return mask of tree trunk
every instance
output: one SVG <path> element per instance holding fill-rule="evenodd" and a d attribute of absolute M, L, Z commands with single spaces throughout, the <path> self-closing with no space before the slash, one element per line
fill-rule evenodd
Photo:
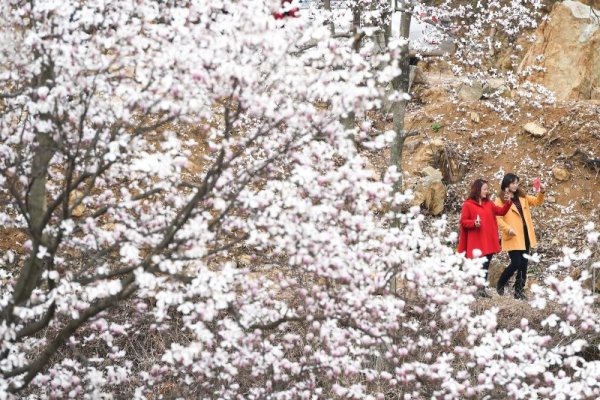
<path fill-rule="evenodd" d="M 47 235 L 44 230 L 46 224 L 48 168 L 50 161 L 56 152 L 56 144 L 49 133 L 36 131 L 36 146 L 34 150 L 28 189 L 26 195 L 26 209 L 29 220 L 29 236 L 31 240 L 31 251 L 29 257 L 20 273 L 15 286 L 12 305 L 6 308 L 8 313 L 12 313 L 12 306 L 20 304 L 26 302 L 37 285 L 44 269 L 44 261 L 37 257 L 40 246 L 49 247 Z M 47 85 L 54 80 L 54 66 L 51 62 L 44 65 L 39 77 L 38 86 Z M 46 114 L 41 117 L 46 120 L 50 120 L 52 115 Z M 13 315 L 7 315 L 10 320 Z"/>
<path fill-rule="evenodd" d="M 393 118 L 393 128 L 395 135 L 391 149 L 390 166 L 395 166 L 399 174 L 399 179 L 393 184 L 393 194 L 397 193 L 401 191 L 403 187 L 402 163 L 403 149 L 404 143 L 407 137 L 415 135 L 415 132 L 404 132 L 404 122 L 406 107 L 409 100 L 403 99 L 393 102 L 391 106 Z M 410 67 L 409 46 L 408 42 L 411 19 L 411 14 L 405 11 L 401 12 L 400 31 L 400 36 L 405 39 L 406 43 L 402 46 L 400 55 L 399 66 L 401 70 L 401 74 L 392 80 L 392 88 L 396 92 L 408 93 L 410 80 Z M 397 292 L 396 277 L 395 275 L 391 278 L 390 285 L 390 292 Z M 399 224 L 397 220 L 394 225 Z"/>
<path fill-rule="evenodd" d="M 352 36 L 354 39 L 353 46 L 353 50 L 356 52 L 360 51 L 362 40 L 359 32 L 361 16 L 361 9 L 357 7 L 352 10 L 353 14 L 353 21 L 351 31 Z M 340 121 L 346 130 L 354 129 L 355 125 L 355 113 L 352 111 L 348 111 L 347 115 L 341 118 Z"/>
<path fill-rule="evenodd" d="M 30 255 L 23 268 L 16 284 L 13 299 L 13 304 L 17 305 L 27 300 L 35 287 L 43 271 L 43 261 L 36 256 L 41 245 L 47 247 L 47 240 L 44 236 L 45 219 L 47 210 L 47 193 L 48 165 L 55 153 L 56 147 L 54 142 L 48 133 L 37 133 L 37 145 L 33 160 L 31 174 L 31 180 L 27 197 L 27 209 L 30 221 L 29 222 L 30 236 L 32 243 L 32 249 Z"/>
<path fill-rule="evenodd" d="M 323 0 L 323 3 L 324 9 L 330 12 L 331 12 L 331 0 Z M 328 23 L 330 31 L 332 35 L 335 34 L 335 28 L 334 24 L 332 20 Z"/>
<path fill-rule="evenodd" d="M 391 154 L 390 165 L 395 166 L 400 174 L 399 178 L 395 183 L 393 189 L 395 193 L 401 191 L 403 186 L 402 169 L 402 159 L 404 142 L 406 138 L 413 135 L 404 131 L 404 122 L 407 100 L 402 99 L 392 103 L 393 123 L 393 128 L 395 135 L 391 150 Z M 397 92 L 408 93 L 409 87 L 410 63 L 408 39 L 409 35 L 411 19 L 411 14 L 407 12 L 402 12 L 400 24 L 400 36 L 406 39 L 406 43 L 402 46 L 399 64 L 401 71 L 401 75 L 392 80 L 392 88 Z"/>

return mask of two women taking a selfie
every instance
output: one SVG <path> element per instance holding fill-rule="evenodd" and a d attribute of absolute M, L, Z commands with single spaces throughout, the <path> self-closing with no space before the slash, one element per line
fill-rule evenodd
<path fill-rule="evenodd" d="M 520 178 L 511 172 L 504 176 L 500 188 L 501 195 L 493 203 L 490 199 L 488 182 L 482 179 L 478 179 L 473 182 L 468 199 L 464 203 L 461 211 L 458 250 L 459 254 L 464 252 L 467 258 L 485 257 L 484 266 L 486 281 L 489 265 L 494 254 L 498 253 L 501 249 L 508 252 L 511 262 L 503 271 L 496 287 L 498 294 L 503 295 L 505 287 L 511 277 L 516 273 L 514 292 L 514 297 L 518 299 L 525 299 L 524 290 L 526 280 L 528 261 L 527 257 L 531 248 L 535 247 L 537 243 L 531 217 L 530 207 L 542 204 L 544 197 L 544 189 L 537 178 L 534 182 L 534 188 L 537 192 L 536 196 L 527 195 L 519 186 Z M 480 288 L 477 293 L 477 297 L 490 297 L 484 288 Z M 498 227 L 502 233 L 502 248 L 499 242 Z"/>

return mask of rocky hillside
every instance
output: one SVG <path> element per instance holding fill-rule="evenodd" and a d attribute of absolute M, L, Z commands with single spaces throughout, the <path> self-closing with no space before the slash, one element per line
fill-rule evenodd
<path fill-rule="evenodd" d="M 410 174 L 408 181 L 416 185 L 417 177 L 426 165 L 441 167 L 444 160 L 434 156 L 441 153 L 460 168 L 460 175 L 455 182 L 447 182 L 447 191 L 444 210 L 453 220 L 457 216 L 469 185 L 476 177 L 488 179 L 496 189 L 504 172 L 513 171 L 522 178 L 523 185 L 531 190 L 532 179 L 539 176 L 547 186 L 547 201 L 534 213 L 540 242 L 540 252 L 550 259 L 557 259 L 563 246 L 582 247 L 584 237 L 583 225 L 590 221 L 600 224 L 600 102 L 564 102 L 550 108 L 538 109 L 533 108 L 525 109 L 512 121 L 504 121 L 479 101 L 465 103 L 436 103 L 423 106 L 409 113 L 408 123 L 411 128 L 421 131 L 423 135 L 407 140 L 406 172 Z"/>
<path fill-rule="evenodd" d="M 503 83 L 491 81 L 474 91 L 465 87 L 444 69 L 423 68 L 424 74 L 413 90 L 413 100 L 406 119 L 406 130 L 418 130 L 421 135 L 407 139 L 403 164 L 406 186 L 417 191 L 414 203 L 420 205 L 432 222 L 443 213 L 448 217 L 449 229 L 457 232 L 461 207 L 472 181 L 480 177 L 489 180 L 495 192 L 499 190 L 500 178 L 510 170 L 521 177 L 522 186 L 532 193 L 532 180 L 539 176 L 547 187 L 546 203 L 531 209 L 539 245 L 537 249 L 540 262 L 530 262 L 527 287 L 540 283 L 549 275 L 577 278 L 595 262 L 600 261 L 599 246 L 589 260 L 575 262 L 569 267 L 551 268 L 563 258 L 563 251 L 581 251 L 586 247 L 587 233 L 584 227 L 591 222 L 600 229 L 600 94 L 600 18 L 594 19 L 600 12 L 600 2 L 592 0 L 595 11 L 572 2 L 553 3 L 546 8 L 554 14 L 536 31 L 538 40 L 523 52 L 522 71 L 536 56 L 545 60 L 546 72 L 531 76 L 531 81 L 543 84 L 555 91 L 557 102 L 539 107 L 517 105 L 508 118 L 494 109 L 494 104 L 485 99 L 486 90 L 502 88 Z M 490 299 L 480 299 L 471 306 L 479 312 L 493 307 L 498 309 L 498 325 L 509 329 L 525 319 L 539 327 L 542 315 L 538 310 L 509 296 L 494 296 Z M 501 272 L 509 263 L 508 255 L 501 253 L 493 258 L 489 275 L 490 285 L 494 287 Z M 600 293 L 600 280 L 596 274 L 586 282 L 588 288 Z M 375 168 L 386 165 L 388 154 L 371 158 Z M 509 99 L 514 99 L 508 90 L 501 94 Z M 596 352 L 587 356 L 597 360 L 600 355 Z M 581 18 L 581 12 L 586 10 L 588 19 Z M 392 125 L 382 124 L 381 128 L 388 129 Z"/>
<path fill-rule="evenodd" d="M 505 172 L 513 172 L 521 177 L 522 186 L 532 193 L 532 180 L 539 176 L 547 188 L 546 202 L 533 210 L 533 216 L 539 243 L 540 262 L 530 266 L 531 282 L 540 281 L 546 274 L 575 275 L 590 265 L 590 261 L 568 268 L 549 271 L 549 266 L 561 259 L 565 247 L 581 250 L 586 242 L 585 224 L 591 222 L 600 227 L 600 100 L 596 93 L 600 88 L 600 35 L 600 22 L 593 19 L 595 11 L 580 3 L 569 1 L 553 5 L 549 21 L 543 23 L 537 31 L 538 38 L 525 53 L 522 69 L 533 58 L 540 57 L 545 60 L 546 71 L 530 78 L 536 82 L 551 86 L 556 94 L 556 101 L 539 107 L 516 104 L 509 115 L 498 110 L 494 103 L 485 99 L 486 90 L 502 88 L 502 82 L 491 81 L 479 88 L 467 88 L 446 71 L 423 68 L 424 72 L 413 88 L 413 101 L 407 114 L 406 129 L 419 131 L 420 135 L 406 140 L 404 157 L 405 186 L 416 191 L 414 204 L 419 204 L 432 219 L 446 213 L 452 230 L 458 231 L 458 220 L 462 203 L 473 180 L 480 177 L 489 180 L 494 191 L 498 191 L 500 180 Z M 496 270 L 509 262 L 505 254 L 495 258 L 490 276 L 493 284 L 497 278 Z M 387 164 L 388 154 L 380 154 L 370 157 L 375 169 L 382 170 Z M 585 37 L 567 41 L 563 35 L 578 31 Z M 390 130 L 391 124 L 383 121 L 378 128 Z M 502 96 L 512 99 L 508 89 Z M 568 41 L 569 52 L 561 50 Z M 588 19 L 581 17 L 586 10 Z M 600 290 L 600 279 L 595 288 Z"/>
<path fill-rule="evenodd" d="M 541 280 L 548 272 L 548 267 L 562 258 L 564 246 L 581 250 L 586 242 L 585 226 L 589 221 L 600 227 L 600 101 L 559 102 L 555 106 L 543 108 L 523 108 L 511 122 L 501 119 L 495 111 L 490 111 L 483 101 L 455 102 L 436 99 L 411 109 L 407 117 L 407 129 L 420 131 L 420 135 L 407 140 L 405 147 L 404 168 L 406 187 L 417 191 L 414 200 L 432 219 L 446 213 L 452 230 L 458 231 L 458 220 L 462 204 L 474 179 L 481 177 L 489 180 L 495 193 L 499 188 L 500 181 L 505 172 L 513 172 L 520 176 L 523 187 L 532 193 L 532 180 L 539 176 L 547 187 L 546 200 L 542 206 L 533 209 L 533 216 L 539 243 L 540 263 L 530 266 L 530 283 Z M 499 255 L 492 264 L 491 282 L 498 278 L 496 270 L 508 262 L 506 255 Z M 388 159 L 388 154 L 382 153 L 371 158 L 374 169 L 383 169 Z M 551 273 L 562 275 L 576 275 L 588 262 Z"/>
<path fill-rule="evenodd" d="M 580 100 L 595 99 L 600 100 L 600 11 L 577 1 L 565 1 L 555 5 L 549 18 L 540 25 L 536 36 L 536 40 L 530 48 L 521 63 L 520 71 L 531 70 L 532 75 L 528 79 L 533 82 L 540 83 L 554 92 L 558 100 Z"/>

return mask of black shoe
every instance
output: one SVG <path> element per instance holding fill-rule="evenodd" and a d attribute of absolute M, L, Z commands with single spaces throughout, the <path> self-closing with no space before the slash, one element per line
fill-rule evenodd
<path fill-rule="evenodd" d="M 500 285 L 500 283 L 498 283 L 496 287 L 496 292 L 497 290 L 498 295 L 503 296 L 505 292 L 505 287 L 504 285 Z"/>
<path fill-rule="evenodd" d="M 514 297 L 514 298 L 518 300 L 522 300 L 526 301 L 528 300 L 525 294 L 521 291 L 517 292 L 515 292 Z"/>
<path fill-rule="evenodd" d="M 487 292 L 485 288 L 479 288 L 476 293 L 475 296 L 477 298 L 489 298 L 491 297 Z"/>

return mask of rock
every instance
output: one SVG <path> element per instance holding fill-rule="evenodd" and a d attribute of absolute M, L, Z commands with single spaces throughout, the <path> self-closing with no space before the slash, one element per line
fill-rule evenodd
<path fill-rule="evenodd" d="M 491 97 L 497 95 L 504 97 L 510 97 L 510 91 L 506 83 L 503 79 L 497 78 L 489 78 L 483 86 L 483 97 Z"/>
<path fill-rule="evenodd" d="M 430 166 L 426 166 L 421 172 L 422 176 L 431 178 L 435 180 L 442 180 L 443 176 L 441 171 Z"/>
<path fill-rule="evenodd" d="M 558 101 L 600 99 L 600 24 L 592 13 L 590 6 L 574 1 L 564 1 L 555 3 L 549 18 L 540 25 L 535 33 L 536 41 L 529 49 L 519 67 L 519 73 L 529 68 L 542 67 L 535 70 L 527 80 L 541 84 L 554 92 Z M 594 10 L 595 15 L 600 15 L 600 10 Z"/>
<path fill-rule="evenodd" d="M 525 131 L 536 137 L 540 137 L 546 134 L 547 130 L 547 129 L 544 128 L 533 122 L 531 122 L 524 125 L 523 128 Z"/>
<path fill-rule="evenodd" d="M 410 69 L 410 74 L 409 78 L 412 85 L 418 84 L 422 84 L 426 83 L 426 79 L 424 74 L 422 70 L 417 66 L 412 66 L 411 64 Z"/>
<path fill-rule="evenodd" d="M 439 215 L 443 212 L 446 195 L 446 188 L 442 181 L 442 172 L 429 166 L 421 172 L 426 175 L 418 182 L 416 188 L 414 189 L 415 193 L 412 204 L 421 206 L 427 210 L 433 215 Z"/>
<path fill-rule="evenodd" d="M 425 208 L 434 216 L 441 215 L 444 210 L 444 206 L 446 195 L 446 188 L 444 184 L 440 181 L 439 180 L 428 182 L 420 188 L 424 191 L 425 200 L 423 204 Z"/>
<path fill-rule="evenodd" d="M 445 145 L 442 139 L 437 138 L 430 141 L 421 143 L 421 144 L 416 150 L 414 154 L 410 157 L 413 164 L 419 169 L 423 168 L 433 162 L 436 154 L 443 149 Z"/>
<path fill-rule="evenodd" d="M 479 113 L 475 112 L 471 112 L 470 114 L 470 118 L 472 122 L 477 123 L 481 122 L 480 121 L 480 117 Z"/>
<path fill-rule="evenodd" d="M 488 271 L 488 280 L 490 287 L 494 288 L 497 284 L 500 277 L 506 266 L 506 265 L 503 264 L 495 260 L 493 260 L 490 264 Z"/>
<path fill-rule="evenodd" d="M 458 92 L 458 96 L 460 100 L 465 101 L 476 101 L 482 98 L 483 94 L 483 86 L 477 82 L 473 82 L 472 84 L 464 83 L 460 85 Z"/>
<path fill-rule="evenodd" d="M 425 198 L 424 194 L 418 191 L 414 191 L 416 192 L 413 192 L 413 197 L 410 203 L 411 203 L 411 206 L 420 206 L 424 203 L 425 199 Z"/>
<path fill-rule="evenodd" d="M 554 238 L 553 240 L 552 238 L 551 244 L 552 246 L 556 246 L 560 245 L 560 241 L 556 238 Z"/>
<path fill-rule="evenodd" d="M 556 201 L 555 197 L 553 196 L 547 196 L 546 199 L 547 202 L 550 203 L 555 203 Z"/>
<path fill-rule="evenodd" d="M 565 169 L 560 167 L 556 167 L 552 169 L 553 177 L 559 181 L 566 181 L 570 179 L 570 172 Z"/>

